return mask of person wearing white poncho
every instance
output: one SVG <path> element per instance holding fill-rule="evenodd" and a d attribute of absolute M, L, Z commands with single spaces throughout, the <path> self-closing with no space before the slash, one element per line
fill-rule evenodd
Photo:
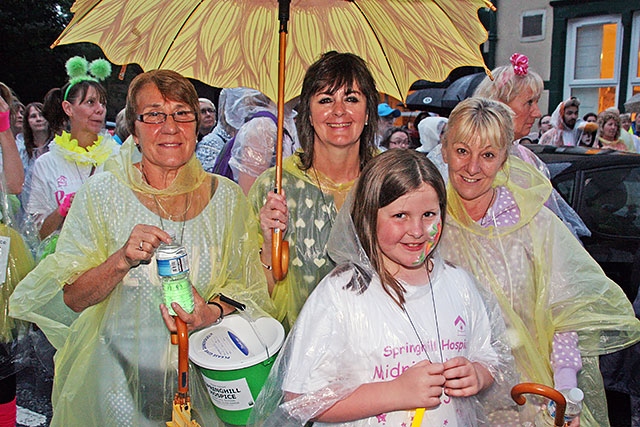
<path fill-rule="evenodd" d="M 38 324 L 56 348 L 52 426 L 151 426 L 164 427 L 171 418 L 173 398 L 177 388 L 177 347 L 170 344 L 170 331 L 176 326 L 163 303 L 162 288 L 157 272 L 155 250 L 162 242 L 170 243 L 170 229 L 188 252 L 195 307 L 189 314 L 174 302 L 172 306 L 191 331 L 207 327 L 234 309 L 216 300 L 219 292 L 246 304 L 255 315 L 271 309 L 266 283 L 257 256 L 257 247 L 248 238 L 248 204 L 239 187 L 229 180 L 205 173 L 194 154 L 196 142 L 198 101 L 193 84 L 177 73 L 165 69 L 139 74 L 131 83 L 127 101 L 127 123 L 133 135 L 123 144 L 118 157 L 105 163 L 105 172 L 92 176 L 77 193 L 59 238 L 56 252 L 46 258 L 17 287 L 9 303 L 12 316 Z M 214 427 L 222 424 L 215 414 L 200 375 L 193 371 L 190 376 L 190 391 L 195 419 L 203 426 Z"/>
<path fill-rule="evenodd" d="M 514 406 L 507 394 L 515 380 L 513 360 L 505 339 L 501 313 L 495 302 L 484 301 L 469 274 L 443 260 L 434 250 L 438 242 L 446 205 L 444 184 L 436 169 L 423 155 L 412 150 L 389 150 L 369 163 L 336 219 L 328 245 L 330 255 L 338 265 L 317 287 L 307 300 L 260 396 L 249 424 L 265 426 L 301 426 L 311 419 L 315 426 L 362 426 L 383 425 L 398 427 L 411 425 L 417 407 L 427 407 L 421 426 L 441 425 L 467 427 L 486 424 L 485 412 L 495 407 Z"/>
<path fill-rule="evenodd" d="M 607 426 L 608 422 L 602 378 L 598 369 L 598 356 L 624 348 L 640 340 L 640 322 L 635 317 L 630 303 L 619 286 L 610 280 L 567 228 L 544 204 L 552 190 L 549 181 L 532 166 L 507 153 L 513 139 L 512 112 L 505 104 L 482 98 L 470 98 L 460 103 L 450 116 L 443 142 L 443 157 L 449 167 L 447 220 L 441 248 L 444 257 L 471 272 L 482 285 L 495 294 L 503 311 L 517 368 L 523 382 L 536 382 L 562 390 L 578 386 L 584 391 L 585 397 L 580 426 Z M 534 405 L 527 405 L 528 410 L 523 412 L 521 422 L 532 421 Z M 562 354 L 572 354 L 570 359 Z"/>

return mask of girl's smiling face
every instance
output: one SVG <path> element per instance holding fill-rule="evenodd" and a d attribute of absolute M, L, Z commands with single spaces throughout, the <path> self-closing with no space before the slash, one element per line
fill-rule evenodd
<path fill-rule="evenodd" d="M 421 187 L 400 197 L 388 205 L 378 210 L 376 231 L 379 247 L 383 257 L 385 269 L 397 279 L 402 280 L 411 285 L 425 284 L 427 280 L 427 272 L 423 265 L 431 251 L 439 239 L 442 228 L 439 200 L 436 191 L 430 185 L 423 183 Z"/>

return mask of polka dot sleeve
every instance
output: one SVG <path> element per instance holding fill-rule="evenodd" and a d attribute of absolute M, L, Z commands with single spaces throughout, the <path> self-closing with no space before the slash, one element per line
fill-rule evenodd
<path fill-rule="evenodd" d="M 551 363 L 554 373 L 554 377 L 555 389 L 562 390 L 570 389 L 577 386 L 577 373 L 582 369 L 582 361 L 580 352 L 578 348 L 578 336 L 576 332 L 562 332 L 554 335 L 551 357 Z"/>

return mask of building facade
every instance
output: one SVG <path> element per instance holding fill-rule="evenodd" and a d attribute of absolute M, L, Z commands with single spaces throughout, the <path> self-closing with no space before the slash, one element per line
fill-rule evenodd
<path fill-rule="evenodd" d="M 497 9 L 494 28 L 489 27 L 490 36 L 485 51 L 489 60 L 497 65 L 508 64 L 510 55 L 515 52 L 523 53 L 529 57 L 531 69 L 539 73 L 545 82 L 545 91 L 539 105 L 543 113 L 552 111 L 558 103 L 570 96 L 577 96 L 581 101 L 581 114 L 591 111 L 598 112 L 613 105 L 624 112 L 624 102 L 634 94 L 640 93 L 640 0 L 506 0 L 492 0 Z"/>

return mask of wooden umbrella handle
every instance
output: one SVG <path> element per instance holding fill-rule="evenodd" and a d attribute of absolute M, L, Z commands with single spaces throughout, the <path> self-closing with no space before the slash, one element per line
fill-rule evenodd
<path fill-rule="evenodd" d="M 189 349 L 188 330 L 186 323 L 177 316 L 174 317 L 176 323 L 178 343 L 178 393 L 186 397 L 188 394 L 188 353 Z"/>
<path fill-rule="evenodd" d="M 275 176 L 275 193 L 282 194 L 282 174 L 284 123 L 284 99 L 286 36 L 286 21 L 288 18 L 288 0 L 280 0 L 280 15 L 279 52 L 278 74 L 277 127 L 276 153 Z M 283 233 L 278 228 L 272 231 L 272 272 L 276 281 L 282 281 L 286 276 L 288 271 L 289 255 L 289 251 L 288 242 L 283 240 Z"/>
<path fill-rule="evenodd" d="M 556 412 L 554 422 L 554 426 L 561 427 L 565 425 L 564 420 L 564 416 L 566 408 L 566 398 L 558 391 L 545 385 L 534 383 L 521 383 L 513 387 L 511 391 L 511 395 L 513 399 L 517 404 L 522 405 L 526 402 L 526 398 L 521 395 L 525 393 L 536 394 L 552 400 L 556 403 Z"/>
<path fill-rule="evenodd" d="M 276 281 L 282 281 L 286 276 L 288 271 L 289 257 L 289 245 L 287 241 L 283 239 L 283 233 L 278 229 L 273 231 L 272 238 L 272 272 Z"/>

